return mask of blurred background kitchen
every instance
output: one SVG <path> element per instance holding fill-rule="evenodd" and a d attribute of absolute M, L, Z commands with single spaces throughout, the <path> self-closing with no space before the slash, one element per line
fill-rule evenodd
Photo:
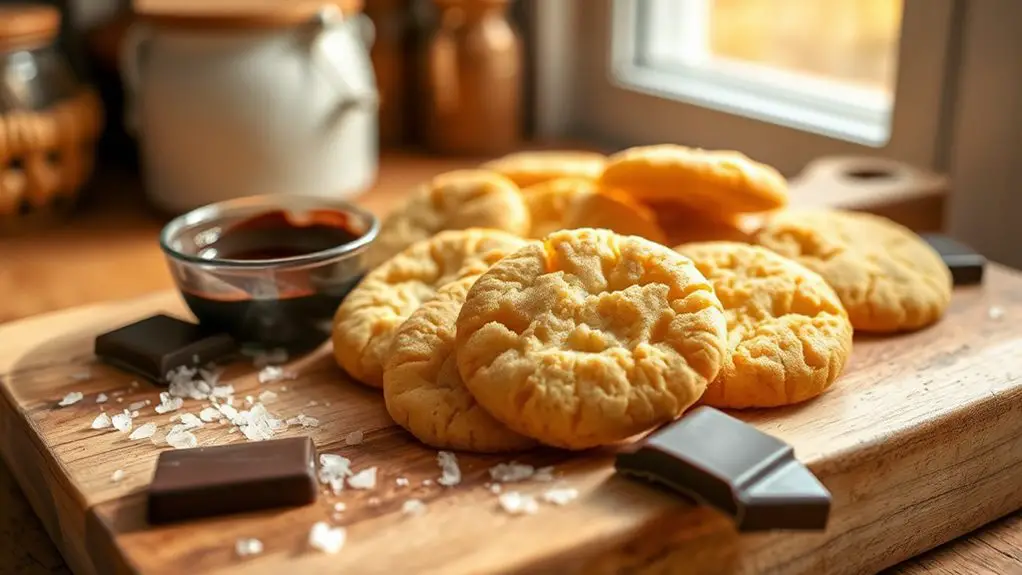
<path fill-rule="evenodd" d="M 882 211 L 917 228 L 942 228 L 998 262 L 1022 267 L 1022 193 L 1022 65 L 1021 3 L 1014 0 L 321 0 L 54 0 L 32 4 L 0 1 L 0 322 L 80 304 L 134 296 L 172 285 L 155 236 L 169 215 L 224 198 L 262 193 L 328 194 L 349 197 L 379 213 L 431 175 L 525 148 L 588 148 L 610 152 L 631 145 L 668 142 L 737 150 L 778 167 L 802 190 L 801 199 Z M 18 573 L 67 571 L 0 464 L 0 566 L 13 562 Z"/>

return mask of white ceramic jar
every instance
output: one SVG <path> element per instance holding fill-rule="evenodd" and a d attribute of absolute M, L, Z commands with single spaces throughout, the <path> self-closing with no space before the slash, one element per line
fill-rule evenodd
<path fill-rule="evenodd" d="M 353 198 L 375 181 L 378 157 L 378 98 L 368 49 L 372 34 L 371 22 L 349 3 L 343 12 L 335 3 L 300 13 L 299 2 L 285 13 L 245 15 L 174 14 L 142 15 L 126 36 L 122 56 L 122 69 L 128 91 L 127 124 L 138 134 L 147 195 L 155 207 L 177 214 L 212 202 L 243 196 L 276 193 Z"/>

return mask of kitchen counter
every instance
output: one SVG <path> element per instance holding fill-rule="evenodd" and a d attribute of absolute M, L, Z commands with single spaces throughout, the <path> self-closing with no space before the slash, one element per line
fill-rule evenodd
<path fill-rule="evenodd" d="M 59 227 L 17 238 L 0 238 L 0 322 L 93 302 L 121 299 L 168 288 L 172 284 L 156 240 L 164 218 L 147 210 L 134 180 L 125 174 L 99 178 L 94 191 L 74 218 Z M 892 568 L 889 574 L 970 574 L 1022 572 L 1022 512 L 1018 512 L 973 533 Z M 6 467 L 0 461 L 0 572 L 21 575 L 70 573 Z M 378 185 L 358 202 L 381 215 L 413 187 L 433 174 L 473 164 L 469 161 L 394 154 L 383 159 Z"/>

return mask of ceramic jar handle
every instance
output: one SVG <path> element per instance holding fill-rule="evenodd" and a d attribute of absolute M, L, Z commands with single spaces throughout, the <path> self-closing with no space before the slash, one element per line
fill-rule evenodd
<path fill-rule="evenodd" d="M 323 63 L 316 67 L 329 78 L 341 96 L 339 104 L 339 116 L 353 109 L 362 108 L 377 109 L 379 104 L 378 93 L 374 90 L 358 90 L 347 80 L 348 67 L 339 64 L 330 52 L 323 47 L 323 37 L 327 32 L 348 26 L 359 27 L 352 34 L 362 39 L 368 51 L 374 41 L 375 30 L 371 22 L 365 17 L 348 18 L 334 5 L 320 11 L 317 15 L 315 23 L 320 27 L 312 41 L 312 56 L 315 64 Z"/>
<path fill-rule="evenodd" d="M 151 33 L 148 27 L 137 23 L 130 26 L 125 35 L 120 55 L 120 66 L 125 89 L 124 119 L 125 129 L 132 135 L 138 135 L 139 117 L 137 109 L 137 96 L 140 79 L 143 54 L 146 45 L 151 37 Z"/>

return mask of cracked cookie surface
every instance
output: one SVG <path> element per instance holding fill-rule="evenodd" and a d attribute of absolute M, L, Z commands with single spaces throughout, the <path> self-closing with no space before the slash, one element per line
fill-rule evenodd
<path fill-rule="evenodd" d="M 512 431 L 489 415 L 476 401 L 464 384 L 457 369 L 455 346 L 455 323 L 469 289 L 479 276 L 471 276 L 447 284 L 438 290 L 435 297 L 411 314 L 396 332 L 383 376 L 383 391 L 387 409 L 393 419 L 423 443 L 439 449 L 450 449 L 489 453 L 523 450 L 536 444 L 533 440 Z"/>
<path fill-rule="evenodd" d="M 912 231 L 886 218 L 866 213 L 837 210 L 792 210 L 779 213 L 770 218 L 757 235 L 757 243 L 801 263 L 822 276 L 834 289 L 846 310 L 855 329 L 868 332 L 887 333 L 918 329 L 937 321 L 944 313 L 951 300 L 952 284 L 950 272 L 937 252 Z"/>
<path fill-rule="evenodd" d="M 717 377 L 708 387 L 699 403 L 722 408 L 774 407 L 802 402 L 823 393 L 840 375 L 850 355 L 852 346 L 852 328 L 846 313 L 833 289 L 817 274 L 797 263 L 762 247 L 730 242 L 707 242 L 681 245 L 676 250 L 692 259 L 698 269 L 713 284 L 715 292 L 723 305 L 728 327 L 728 358 Z"/>
<path fill-rule="evenodd" d="M 711 213 L 761 212 L 776 209 L 787 204 L 787 181 L 777 170 L 734 151 L 705 150 L 670 144 L 629 148 L 609 157 L 599 181 L 608 188 L 623 190 L 641 200 L 679 201 Z"/>
<path fill-rule="evenodd" d="M 496 171 L 523 188 L 551 180 L 566 177 L 589 179 L 597 179 L 603 170 L 606 157 L 602 154 L 593 152 L 562 150 L 553 150 L 549 151 L 534 151 L 516 152 L 482 164 L 481 168 Z"/>
<path fill-rule="evenodd" d="M 434 297 L 438 288 L 454 280 L 483 273 L 496 261 L 526 245 L 527 240 L 496 230 L 469 229 L 440 232 L 428 240 L 418 242 L 371 271 L 346 297 L 334 316 L 332 333 L 333 351 L 337 363 L 359 382 L 376 387 L 382 386 L 382 371 L 394 334 L 402 323 L 420 306 Z"/>
<path fill-rule="evenodd" d="M 415 191 L 405 204 L 384 218 L 378 236 L 369 249 L 367 257 L 369 268 L 375 267 L 414 243 L 427 239 L 440 231 L 479 228 L 493 229 L 524 236 L 529 230 L 528 213 L 517 186 L 506 178 L 488 170 L 457 170 L 438 175 Z"/>
<path fill-rule="evenodd" d="M 575 178 L 560 178 L 532 186 L 523 190 L 523 196 L 530 214 L 531 228 L 530 237 L 538 239 L 560 229 L 593 228 L 607 229 L 623 235 L 636 235 L 660 243 L 664 242 L 664 235 L 651 210 L 620 194 L 600 190 L 593 181 Z"/>
<path fill-rule="evenodd" d="M 556 447 L 580 449 L 619 442 L 677 417 L 698 399 L 723 364 L 726 352 L 726 324 L 721 305 L 708 282 L 689 259 L 664 246 L 635 236 L 621 236 L 605 230 L 582 229 L 557 232 L 504 258 L 475 282 L 457 319 L 457 358 L 460 375 L 474 397 L 490 414 L 516 432 Z"/>

